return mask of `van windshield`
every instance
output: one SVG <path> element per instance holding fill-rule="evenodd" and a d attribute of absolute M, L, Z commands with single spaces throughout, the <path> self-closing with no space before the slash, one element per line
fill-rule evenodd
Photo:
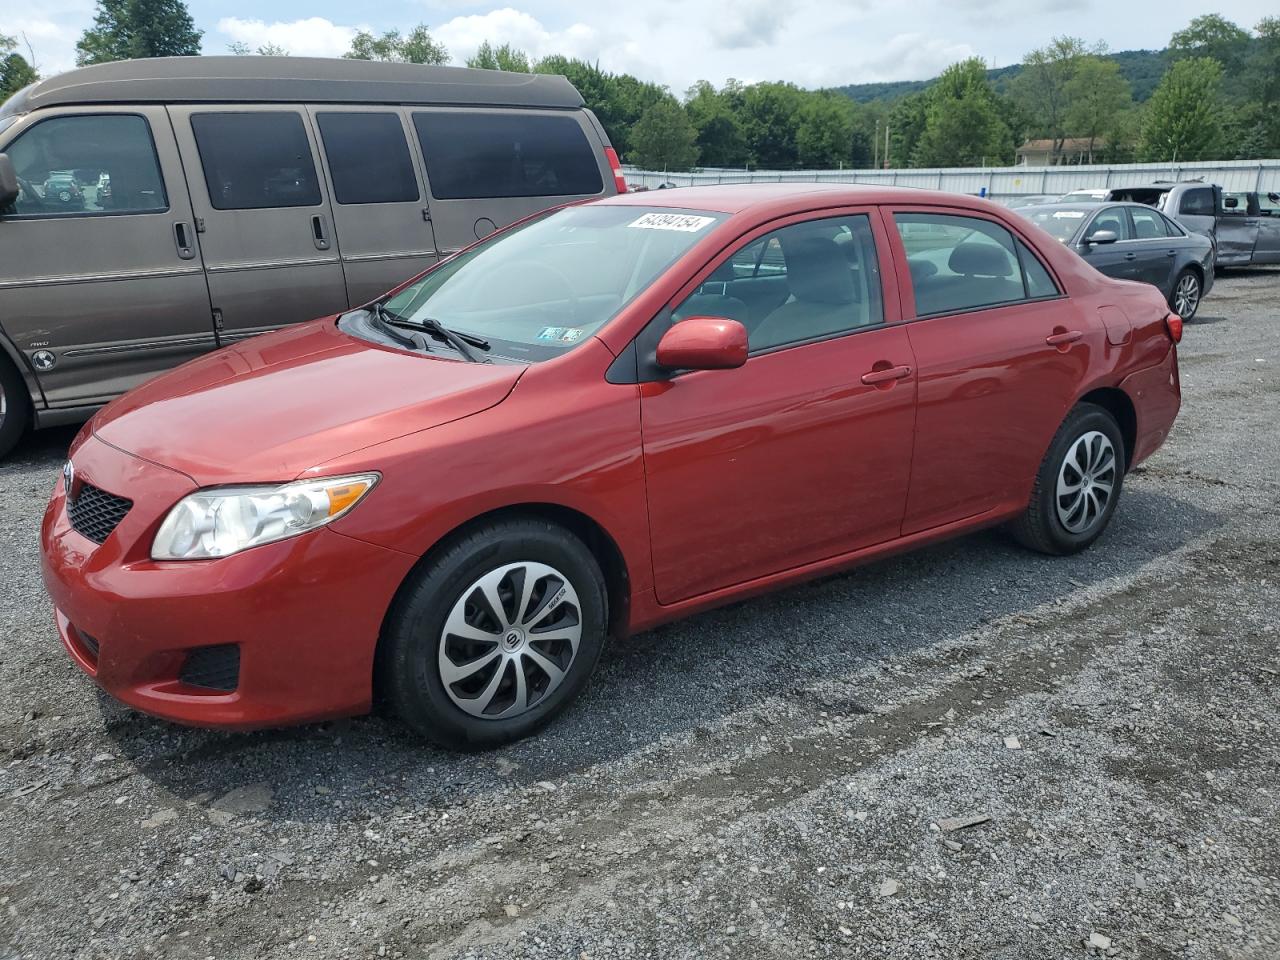
<path fill-rule="evenodd" d="M 598 330 L 725 217 L 713 212 L 630 206 L 590 205 L 557 210 L 449 259 L 385 303 L 389 312 L 418 323 L 429 317 L 458 332 L 484 338 L 492 344 L 493 355 L 522 360 L 545 360 L 566 352 Z"/>

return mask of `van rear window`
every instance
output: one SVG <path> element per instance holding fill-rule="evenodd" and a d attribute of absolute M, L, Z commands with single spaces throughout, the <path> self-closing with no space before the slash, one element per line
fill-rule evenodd
<path fill-rule="evenodd" d="M 432 195 L 438 199 L 466 199 L 596 195 L 604 189 L 598 161 L 576 116 L 443 110 L 414 113 L 413 119 L 425 159 Z"/>
<path fill-rule="evenodd" d="M 194 113 L 189 120 L 198 148 L 211 205 L 218 210 L 269 208 L 318 205 L 322 199 L 308 138 L 299 113 L 286 111 Z"/>

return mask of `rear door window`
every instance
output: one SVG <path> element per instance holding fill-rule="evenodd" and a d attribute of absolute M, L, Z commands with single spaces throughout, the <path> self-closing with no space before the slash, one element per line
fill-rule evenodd
<path fill-rule="evenodd" d="M 593 195 L 603 191 L 603 182 L 595 155 L 576 116 L 447 110 L 414 113 L 413 119 L 424 157 L 432 195 L 440 200 Z"/>
<path fill-rule="evenodd" d="M 226 112 L 193 114 L 190 119 L 204 174 L 211 205 L 217 210 L 272 208 L 319 205 L 322 199 L 310 145 L 301 115 L 297 113 L 272 111 L 247 113 Z"/>
<path fill-rule="evenodd" d="M 1179 202 L 1178 212 L 1184 215 L 1215 216 L 1213 191 L 1209 188 L 1195 188 L 1186 191 L 1182 196 Z"/>
<path fill-rule="evenodd" d="M 1127 208 L 1133 228 L 1133 237 L 1140 240 L 1165 238 L 1167 234 L 1163 217 L 1158 211 L 1135 208 Z"/>
<path fill-rule="evenodd" d="M 317 112 L 316 116 L 336 200 L 340 204 L 361 204 L 415 201 L 419 199 L 417 181 L 400 117 L 396 113 L 338 112 Z"/>

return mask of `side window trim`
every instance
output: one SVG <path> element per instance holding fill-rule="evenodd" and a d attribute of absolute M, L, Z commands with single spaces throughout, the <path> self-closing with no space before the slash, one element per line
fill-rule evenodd
<path fill-rule="evenodd" d="M 9 141 L 5 148 L 6 153 L 16 143 L 43 125 L 65 119 L 132 117 L 142 121 L 163 205 L 159 207 L 121 210 L 76 210 L 64 212 L 48 211 L 34 211 L 30 213 L 12 212 L 0 208 L 0 221 L 65 220 L 133 216 L 157 216 L 167 214 L 172 210 L 169 191 L 150 119 L 145 114 L 131 111 L 121 112 L 85 111 L 81 112 L 55 113 L 39 119 Z"/>

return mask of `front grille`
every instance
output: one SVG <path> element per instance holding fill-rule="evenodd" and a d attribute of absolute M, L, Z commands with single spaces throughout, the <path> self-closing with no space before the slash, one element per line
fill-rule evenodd
<path fill-rule="evenodd" d="M 133 501 L 107 492 L 87 483 L 82 483 L 75 499 L 67 498 L 67 512 L 72 528 L 85 537 L 99 544 L 103 544 L 132 507 Z"/>
<path fill-rule="evenodd" d="M 227 644 L 197 648 L 190 651 L 179 675 L 179 679 L 187 685 L 222 691 L 234 691 L 238 685 L 240 661 L 239 645 Z"/>

